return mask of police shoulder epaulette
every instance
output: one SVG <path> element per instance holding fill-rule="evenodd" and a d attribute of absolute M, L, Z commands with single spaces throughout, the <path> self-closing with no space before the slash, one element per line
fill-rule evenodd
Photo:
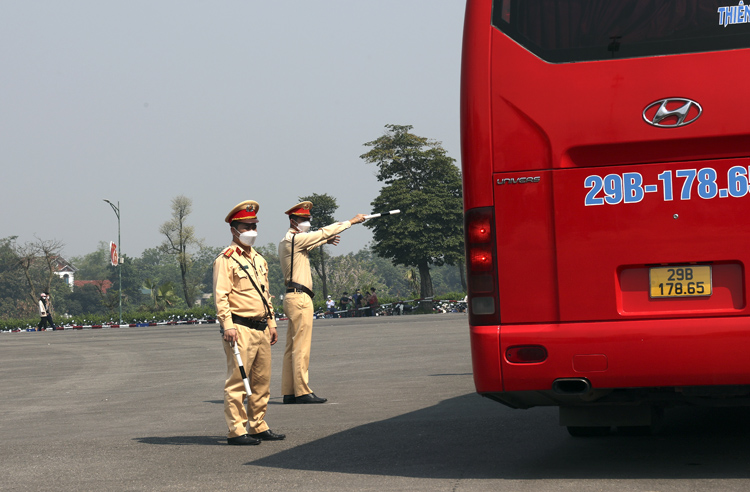
<path fill-rule="evenodd" d="M 221 254 L 228 258 L 231 257 L 234 251 L 235 250 L 231 247 L 229 247 L 225 249 Z"/>

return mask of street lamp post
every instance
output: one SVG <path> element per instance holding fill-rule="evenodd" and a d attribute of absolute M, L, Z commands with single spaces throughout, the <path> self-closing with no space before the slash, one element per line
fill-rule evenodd
<path fill-rule="evenodd" d="M 118 223 L 118 238 L 117 251 L 118 265 L 117 263 L 119 278 L 119 324 L 122 325 L 122 269 L 120 257 L 121 248 L 120 229 L 120 213 L 119 202 L 118 200 L 117 205 L 106 199 L 103 200 L 111 206 L 117 217 Z"/>

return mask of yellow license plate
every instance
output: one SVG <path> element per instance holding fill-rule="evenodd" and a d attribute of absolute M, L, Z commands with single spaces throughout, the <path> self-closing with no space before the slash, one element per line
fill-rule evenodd
<path fill-rule="evenodd" d="M 711 266 L 705 265 L 687 265 L 683 266 L 654 267 L 650 269 L 650 298 L 659 298 L 688 297 L 699 296 L 710 296 L 712 293 L 712 281 Z"/>

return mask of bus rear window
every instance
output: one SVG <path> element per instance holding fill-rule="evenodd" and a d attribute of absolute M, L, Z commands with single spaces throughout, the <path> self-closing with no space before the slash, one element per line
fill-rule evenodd
<path fill-rule="evenodd" d="M 540 58 L 549 62 L 558 63 L 641 57 L 750 48 L 750 0 L 746 6 L 742 1 L 731 6 L 729 0 L 622 0 L 614 1 L 592 0 L 494 0 L 492 18 L 493 25 Z"/>

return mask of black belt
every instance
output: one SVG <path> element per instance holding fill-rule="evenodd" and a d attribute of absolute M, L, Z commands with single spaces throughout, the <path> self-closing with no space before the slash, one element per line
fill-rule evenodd
<path fill-rule="evenodd" d="M 234 314 L 231 315 L 233 323 L 242 325 L 256 330 L 263 331 L 267 328 L 267 320 L 262 320 L 245 317 Z"/>
<path fill-rule="evenodd" d="M 287 293 L 294 292 L 301 292 L 307 294 L 310 298 L 314 298 L 315 293 L 303 285 L 295 282 L 289 282 L 286 291 Z"/>

